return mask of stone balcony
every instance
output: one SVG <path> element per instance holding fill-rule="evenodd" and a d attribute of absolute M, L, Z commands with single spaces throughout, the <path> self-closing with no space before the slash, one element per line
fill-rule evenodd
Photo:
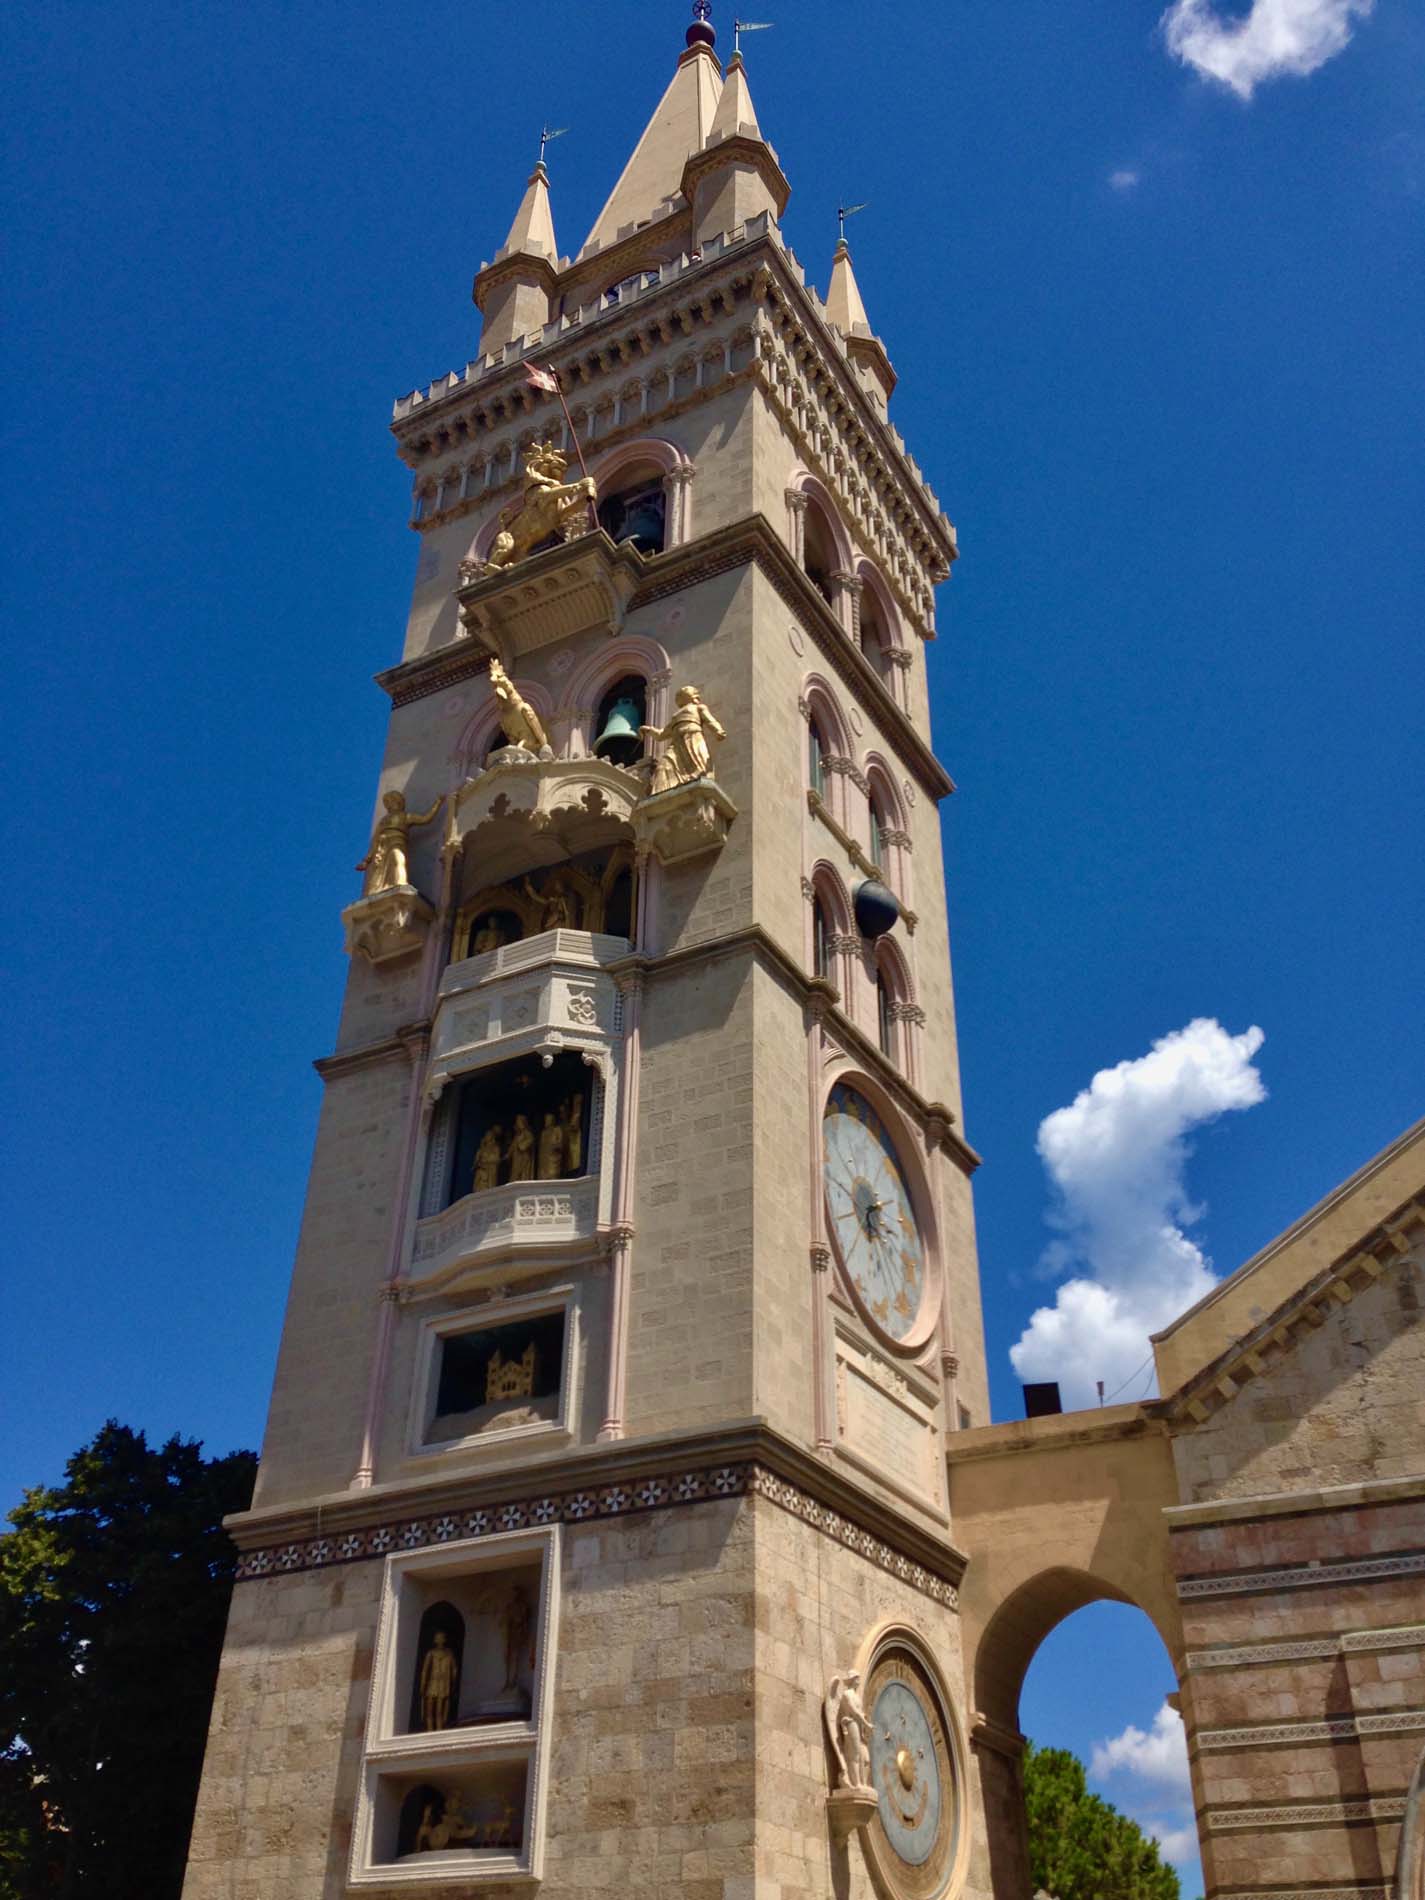
<path fill-rule="evenodd" d="M 429 1086 L 440 1088 L 453 1076 L 532 1048 L 552 1052 L 565 1047 L 609 1055 L 622 1025 L 621 998 L 606 966 L 628 957 L 632 948 L 626 939 L 578 930 L 552 930 L 449 965 L 442 978 L 433 1027 Z"/>
<path fill-rule="evenodd" d="M 414 1276 L 423 1281 L 487 1251 L 503 1256 L 526 1249 L 544 1250 L 595 1241 L 599 1225 L 600 1179 L 592 1175 L 565 1180 L 513 1183 L 463 1197 L 441 1213 L 417 1221 L 412 1258 Z"/>

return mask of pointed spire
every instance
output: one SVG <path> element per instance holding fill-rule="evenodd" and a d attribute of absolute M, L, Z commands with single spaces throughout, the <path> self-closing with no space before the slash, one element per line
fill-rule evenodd
<path fill-rule="evenodd" d="M 854 273 L 848 244 L 843 236 L 837 243 L 825 309 L 828 320 L 839 328 L 848 337 L 859 331 L 870 335 L 870 324 Z"/>
<path fill-rule="evenodd" d="M 848 356 L 876 407 L 884 414 L 896 384 L 897 378 L 884 345 L 872 330 L 852 265 L 849 248 L 843 233 L 836 246 L 830 283 L 824 306 L 826 319 L 840 331 L 845 341 Z"/>
<path fill-rule="evenodd" d="M 703 148 L 711 129 L 722 88 L 721 70 L 713 49 L 716 36 L 706 16 L 711 9 L 703 4 L 687 34 L 687 44 L 671 80 L 580 252 L 581 258 L 592 249 L 608 247 L 626 229 L 653 218 L 677 196 L 686 159 Z"/>
<path fill-rule="evenodd" d="M 741 132 L 745 136 L 760 140 L 762 136 L 750 95 L 741 54 L 735 52 L 727 67 L 721 94 L 709 134 L 709 143 L 715 143 L 722 138 Z"/>
<path fill-rule="evenodd" d="M 497 258 L 515 254 L 526 254 L 547 257 L 552 264 L 558 260 L 549 189 L 549 177 L 542 158 L 530 176 L 526 189 L 504 245 L 497 254 Z"/>

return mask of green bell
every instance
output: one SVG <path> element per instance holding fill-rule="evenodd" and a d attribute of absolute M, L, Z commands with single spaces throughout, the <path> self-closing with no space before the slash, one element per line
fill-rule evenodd
<path fill-rule="evenodd" d="M 603 729 L 594 742 L 595 755 L 621 765 L 632 765 L 641 756 L 643 748 L 640 730 L 641 716 L 636 702 L 630 697 L 619 697 L 612 706 Z"/>

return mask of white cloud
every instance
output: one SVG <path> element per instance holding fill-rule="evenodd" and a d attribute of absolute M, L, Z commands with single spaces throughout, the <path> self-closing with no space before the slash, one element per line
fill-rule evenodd
<path fill-rule="evenodd" d="M 1109 1397 L 1130 1381 L 1134 1398 L 1144 1395 L 1137 1378 L 1150 1351 L 1147 1337 L 1207 1293 L 1216 1282 L 1207 1256 L 1182 1230 L 1204 1211 L 1189 1202 L 1184 1182 L 1189 1132 L 1230 1110 L 1246 1109 L 1266 1098 L 1253 1058 L 1265 1038 L 1256 1026 L 1232 1036 L 1213 1018 L 1199 1018 L 1156 1042 L 1147 1054 L 1099 1072 L 1072 1104 L 1049 1115 L 1039 1127 L 1038 1148 L 1058 1198 L 1048 1220 L 1063 1235 L 1046 1249 L 1041 1266 L 1055 1274 L 1074 1273 L 1058 1290 L 1054 1306 L 1037 1309 L 1009 1356 L 1021 1381 L 1057 1381 L 1068 1407 L 1093 1404 L 1100 1378 Z"/>
<path fill-rule="evenodd" d="M 1139 184 L 1141 174 L 1134 168 L 1120 168 L 1111 172 L 1108 177 L 1108 183 L 1113 190 L 1122 193 L 1130 191 Z"/>
<path fill-rule="evenodd" d="M 1130 1723 L 1120 1734 L 1093 1746 L 1090 1773 L 1100 1782 L 1120 1773 L 1138 1777 L 1175 1799 L 1190 1800 L 1191 1788 L 1184 1727 L 1181 1716 L 1165 1701 L 1160 1707 L 1148 1733 Z"/>
<path fill-rule="evenodd" d="M 1149 1835 L 1159 1846 L 1162 1858 L 1176 1866 L 1189 1861 L 1196 1862 L 1200 1851 L 1199 1837 L 1195 1827 L 1191 1825 L 1178 1826 L 1151 1823 L 1145 1828 Z"/>
<path fill-rule="evenodd" d="M 1305 77 L 1341 51 L 1350 40 L 1353 17 L 1370 15 L 1375 0 L 1254 0 L 1243 18 L 1222 19 L 1213 0 L 1174 0 L 1161 20 L 1170 52 L 1205 77 L 1223 83 L 1246 101 L 1260 82 L 1286 73 Z"/>

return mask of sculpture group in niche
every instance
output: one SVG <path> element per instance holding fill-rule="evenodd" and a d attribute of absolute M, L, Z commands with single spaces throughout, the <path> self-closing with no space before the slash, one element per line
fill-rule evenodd
<path fill-rule="evenodd" d="M 471 1192 L 483 1192 L 504 1184 L 564 1178 L 582 1173 L 583 1128 L 583 1095 L 575 1093 L 555 1110 L 545 1112 L 537 1134 L 525 1112 L 515 1113 L 507 1141 L 502 1123 L 493 1124 L 484 1132 L 475 1150 Z"/>
<path fill-rule="evenodd" d="M 414 1845 L 414 1852 L 442 1851 L 455 1847 L 512 1847 L 518 1844 L 516 1836 L 516 1811 L 513 1803 L 505 1799 L 500 1817 L 480 1823 L 466 1815 L 463 1793 L 459 1788 L 451 1788 L 441 1798 L 441 1809 L 438 1819 L 434 1800 L 426 1803 Z"/>
<path fill-rule="evenodd" d="M 367 853 L 355 868 L 364 873 L 363 896 L 370 897 L 390 890 L 409 887 L 409 834 L 412 828 L 428 824 L 434 819 L 444 802 L 443 795 L 424 813 L 410 813 L 403 791 L 391 789 L 382 794 L 383 813 L 378 819 Z"/>
<path fill-rule="evenodd" d="M 546 871 L 525 874 L 501 885 L 484 888 L 462 910 L 462 921 L 457 930 L 456 954 L 476 957 L 551 929 L 577 929 L 626 937 L 631 927 L 633 902 L 633 852 L 623 844 L 605 854 L 585 860 L 568 860 Z"/>
<path fill-rule="evenodd" d="M 581 516 L 590 529 L 595 525 L 594 507 L 598 496 L 595 481 L 587 475 L 572 483 L 566 483 L 567 457 L 549 442 L 531 444 L 525 451 L 523 491 L 518 501 L 506 514 L 488 555 L 486 569 L 504 569 L 521 560 L 553 536 L 569 539 L 578 530 Z M 462 562 L 461 579 L 466 582 L 478 576 L 478 564 Z"/>
<path fill-rule="evenodd" d="M 420 1729 L 428 1734 L 471 1723 L 528 1715 L 531 1697 L 525 1679 L 534 1667 L 533 1614 L 529 1593 L 521 1583 L 493 1586 L 482 1593 L 477 1603 L 490 1661 L 500 1670 L 500 1687 L 492 1694 L 458 1712 L 455 1705 L 463 1662 L 445 1629 L 435 1628 L 417 1663 L 417 1688 Z"/>

